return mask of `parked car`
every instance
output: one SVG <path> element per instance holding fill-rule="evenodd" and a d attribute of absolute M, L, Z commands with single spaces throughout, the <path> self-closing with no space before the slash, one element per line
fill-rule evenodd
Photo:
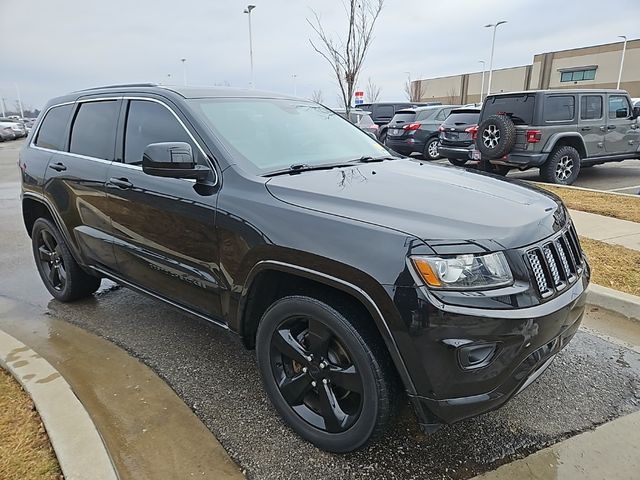
<path fill-rule="evenodd" d="M 403 155 L 410 155 L 414 153 L 420 153 L 424 159 L 433 160 L 440 158 L 438 151 L 439 133 L 438 128 L 456 106 L 450 105 L 420 107 L 409 109 L 399 110 L 388 125 L 388 133 L 384 144 Z"/>
<path fill-rule="evenodd" d="M 377 138 L 376 134 L 378 129 L 378 125 L 374 123 L 371 117 L 369 112 L 359 109 L 351 109 L 349 113 L 349 118 L 347 118 L 346 109 L 339 109 L 334 111 L 343 117 L 347 119 L 361 129 L 375 138 Z"/>
<path fill-rule="evenodd" d="M 396 111 L 407 108 L 414 108 L 420 106 L 424 106 L 440 104 L 436 102 L 429 103 L 419 102 L 388 102 L 384 103 L 372 103 L 359 105 L 358 107 L 364 110 L 371 112 L 371 116 L 373 120 L 379 127 L 377 132 L 377 136 L 380 142 L 384 143 L 387 133 L 387 125 L 391 120 L 395 114 Z"/>
<path fill-rule="evenodd" d="M 27 136 L 27 131 L 23 123 L 16 119 L 12 117 L 0 117 L 0 122 L 4 123 L 9 124 L 16 138 L 21 138 Z"/>
<path fill-rule="evenodd" d="M 489 95 L 485 100 L 481 113 L 476 144 L 483 158 L 491 164 L 518 169 L 539 168 L 541 176 L 545 182 L 569 185 L 577 178 L 581 167 L 640 157 L 640 131 L 637 120 L 640 113 L 640 108 L 633 107 L 627 91 L 618 90 L 562 89 L 558 90 L 532 91 Z"/>
<path fill-rule="evenodd" d="M 9 140 L 14 140 L 16 137 L 15 133 L 13 129 L 13 123 L 4 122 L 0 121 L 0 143 Z"/>
<path fill-rule="evenodd" d="M 473 154 L 475 150 L 475 144 L 474 137 L 480 114 L 480 108 L 474 107 L 464 107 L 452 110 L 444 122 L 439 128 L 439 135 L 438 152 L 439 156 L 446 158 L 454 165 L 459 166 L 465 165 L 468 161 L 473 159 Z"/>
<path fill-rule="evenodd" d="M 246 348 L 254 348 L 265 391 L 284 421 L 303 438 L 328 451 L 345 452 L 357 449 L 384 433 L 407 394 L 424 432 L 498 408 L 536 379 L 577 332 L 584 310 L 590 270 L 566 208 L 558 197 L 531 186 L 505 182 L 494 177 L 397 156 L 328 109 L 310 101 L 259 91 L 212 88 L 162 87 L 144 84 L 106 87 L 77 92 L 50 100 L 19 158 L 24 222 L 40 277 L 53 298 L 66 303 L 91 295 L 106 277 L 239 335 Z"/>

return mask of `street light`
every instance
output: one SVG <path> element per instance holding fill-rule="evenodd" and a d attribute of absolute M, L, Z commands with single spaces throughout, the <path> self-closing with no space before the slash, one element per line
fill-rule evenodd
<path fill-rule="evenodd" d="M 625 56 L 627 41 L 627 37 L 623 35 L 621 35 L 617 37 L 624 39 L 622 54 L 620 64 L 619 74 L 617 84 L 617 88 L 619 91 L 620 87 L 621 79 L 622 75 L 623 67 Z"/>
<path fill-rule="evenodd" d="M 483 101 L 484 88 L 485 78 L 486 62 L 482 60 L 481 60 L 477 62 L 482 64 L 482 79 L 481 84 L 480 103 L 484 102 Z"/>
<path fill-rule="evenodd" d="M 408 71 L 406 71 L 402 73 L 404 73 L 407 75 L 408 83 L 408 91 L 409 97 L 410 95 L 409 101 L 413 101 L 413 97 L 411 81 L 411 73 Z"/>
<path fill-rule="evenodd" d="M 499 25 L 507 23 L 506 21 L 500 21 L 494 24 L 488 24 L 483 27 L 488 28 L 493 27 L 493 32 L 491 52 L 490 60 L 489 73 L 488 85 L 487 90 L 487 95 L 489 95 L 491 90 L 492 76 L 493 63 L 495 44 L 496 30 Z"/>
<path fill-rule="evenodd" d="M 187 79 L 186 62 L 187 58 L 182 58 L 181 60 L 183 67 L 183 82 L 186 87 L 187 84 Z"/>
<path fill-rule="evenodd" d="M 244 13 L 248 15 L 249 36 L 249 40 L 250 66 L 250 88 L 254 88 L 254 74 L 253 61 L 252 40 L 251 17 L 251 11 L 257 6 L 253 5 L 248 5 L 244 11 Z"/>

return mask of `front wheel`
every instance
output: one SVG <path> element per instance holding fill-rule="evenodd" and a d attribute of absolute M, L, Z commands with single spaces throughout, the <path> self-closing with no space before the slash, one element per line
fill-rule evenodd
<path fill-rule="evenodd" d="M 258 364 L 265 388 L 273 404 L 286 423 L 298 434 L 318 447 L 328 451 L 342 453 L 358 449 L 383 432 L 393 418 L 394 406 L 395 379 L 384 345 L 370 331 L 370 325 L 357 310 L 342 307 L 339 311 L 319 300 L 304 296 L 290 296 L 278 300 L 263 315 L 258 328 L 256 342 Z"/>
<path fill-rule="evenodd" d="M 425 146 L 423 154 L 423 158 L 426 160 L 431 160 L 431 161 L 439 159 L 440 157 L 438 150 L 439 139 L 437 137 L 428 140 Z"/>
<path fill-rule="evenodd" d="M 580 156 L 577 150 L 570 146 L 563 146 L 554 150 L 543 166 L 540 169 L 540 174 L 544 182 L 564 185 L 571 185 L 576 179 L 580 170 Z"/>

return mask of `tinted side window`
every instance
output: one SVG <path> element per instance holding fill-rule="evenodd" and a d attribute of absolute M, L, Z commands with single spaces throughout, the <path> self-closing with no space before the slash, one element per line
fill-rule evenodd
<path fill-rule="evenodd" d="M 574 96 L 564 95 L 557 96 L 545 96 L 544 113 L 545 121 L 566 121 L 574 119 L 575 109 L 575 100 Z"/>
<path fill-rule="evenodd" d="M 198 151 L 187 133 L 169 110 L 162 105 L 155 102 L 132 100 L 129 105 L 125 131 L 124 146 L 124 162 L 130 164 L 141 165 L 144 150 L 149 144 L 163 142 L 185 142 L 191 145 L 194 156 L 198 158 Z"/>
<path fill-rule="evenodd" d="M 394 110 L 393 106 L 389 105 L 384 105 L 386 106 L 380 106 L 377 108 L 375 113 L 377 117 L 390 118 L 394 115 Z"/>
<path fill-rule="evenodd" d="M 603 108 L 603 101 L 601 95 L 586 95 L 581 97 L 581 113 L 580 118 L 584 120 L 591 120 L 598 119 L 602 118 Z"/>
<path fill-rule="evenodd" d="M 56 150 L 63 150 L 65 142 L 64 134 L 73 105 L 70 104 L 51 108 L 43 120 L 38 132 L 37 137 L 35 141 L 35 145 L 44 148 Z"/>
<path fill-rule="evenodd" d="M 630 116 L 630 106 L 628 101 L 625 96 L 617 95 L 611 95 L 609 98 L 609 104 L 608 115 L 610 119 L 621 118 L 626 118 Z"/>
<path fill-rule="evenodd" d="M 102 101 L 81 103 L 75 117 L 71 133 L 69 152 L 101 159 L 109 160 L 113 159 L 119 102 L 115 100 Z"/>
<path fill-rule="evenodd" d="M 435 119 L 440 121 L 445 120 L 451 110 L 449 109 L 442 109 L 437 115 Z"/>

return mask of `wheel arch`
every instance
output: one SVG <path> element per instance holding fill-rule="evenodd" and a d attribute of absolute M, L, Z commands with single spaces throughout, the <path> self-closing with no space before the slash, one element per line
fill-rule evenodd
<path fill-rule="evenodd" d="M 263 312 L 277 299 L 289 294 L 301 293 L 330 295 L 353 302 L 372 318 L 376 331 L 387 348 L 399 376 L 409 394 L 416 391 L 398 346 L 379 306 L 369 293 L 358 286 L 334 276 L 308 268 L 279 261 L 264 260 L 257 263 L 249 272 L 238 308 L 236 328 L 246 348 L 252 349 L 255 345 L 255 334 Z"/>
<path fill-rule="evenodd" d="M 545 153 L 549 153 L 558 148 L 565 146 L 570 146 L 576 149 L 582 159 L 587 157 L 587 152 L 584 140 L 580 134 L 576 133 L 557 133 L 550 137 L 542 151 Z"/>

